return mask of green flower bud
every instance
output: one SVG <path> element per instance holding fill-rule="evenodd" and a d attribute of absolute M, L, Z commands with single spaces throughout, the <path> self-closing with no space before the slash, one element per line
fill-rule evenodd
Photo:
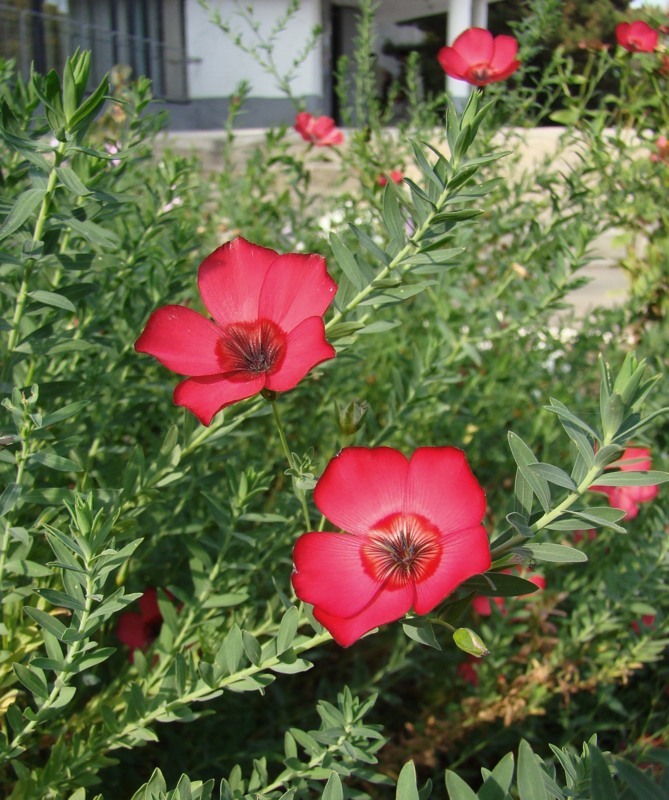
<path fill-rule="evenodd" d="M 471 655 L 476 657 L 480 657 L 489 655 L 489 651 L 480 637 L 473 630 L 466 628 L 459 628 L 453 632 L 453 639 L 458 648 Z"/>
<path fill-rule="evenodd" d="M 366 401 L 355 399 L 344 405 L 335 399 L 335 409 L 339 428 L 343 435 L 351 435 L 357 432 L 361 428 L 368 409 L 368 405 Z"/>

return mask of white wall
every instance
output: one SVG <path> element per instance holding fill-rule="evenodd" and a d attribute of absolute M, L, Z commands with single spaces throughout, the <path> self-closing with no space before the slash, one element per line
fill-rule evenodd
<path fill-rule="evenodd" d="M 239 81 L 245 79 L 251 83 L 251 95 L 258 98 L 276 98 L 283 97 L 273 78 L 262 71 L 252 58 L 235 46 L 228 36 L 209 20 L 209 16 L 196 0 L 186 0 L 185 16 L 186 22 L 186 47 L 188 57 L 197 61 L 188 65 L 189 95 L 194 99 L 232 96 Z M 281 74 L 288 72 L 296 55 L 301 52 L 315 25 L 321 24 L 319 0 L 303 0 L 300 9 L 277 40 L 274 57 Z M 323 95 L 321 43 L 316 48 L 301 65 L 291 86 L 294 96 Z M 268 33 L 277 19 L 285 12 L 287 0 L 256 0 L 251 4 L 242 0 L 244 6 L 251 5 L 262 32 Z M 210 8 L 219 10 L 223 18 L 250 43 L 256 41 L 248 26 L 237 14 L 233 0 L 209 0 Z"/>

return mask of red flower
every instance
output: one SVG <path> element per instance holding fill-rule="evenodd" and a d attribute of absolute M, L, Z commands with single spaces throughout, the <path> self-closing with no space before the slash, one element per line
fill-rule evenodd
<path fill-rule="evenodd" d="M 346 533 L 308 532 L 299 538 L 294 549 L 293 585 L 298 598 L 314 605 L 314 616 L 343 647 L 351 644 L 373 628 L 404 616 L 412 606 L 419 615 L 429 613 L 464 580 L 489 568 L 491 562 L 487 534 L 481 523 L 485 510 L 485 496 L 461 451 L 451 447 L 419 447 L 409 459 L 393 448 L 346 448 L 330 462 L 315 488 L 314 499 L 321 512 Z"/>
<path fill-rule="evenodd" d="M 393 182 L 397 184 L 402 183 L 404 176 L 402 172 L 398 170 L 392 170 L 388 175 L 380 174 L 377 178 L 377 185 L 383 187 L 389 182 L 389 178 Z"/>
<path fill-rule="evenodd" d="M 116 630 L 116 635 L 121 642 L 132 649 L 146 650 L 154 640 L 158 637 L 162 623 L 162 619 L 157 600 L 157 590 L 154 586 L 146 589 L 139 601 L 139 613 L 129 612 L 122 613 L 119 617 Z"/>
<path fill-rule="evenodd" d="M 478 665 L 476 658 L 470 656 L 466 660 L 459 663 L 456 669 L 456 672 L 459 677 L 466 682 L 470 683 L 473 687 L 477 687 L 479 683 L 479 678 L 477 669 Z"/>
<path fill-rule="evenodd" d="M 655 622 L 655 615 L 650 614 L 646 615 L 642 615 L 641 620 L 642 625 L 647 628 L 653 626 Z M 633 620 L 630 624 L 633 631 L 638 635 L 643 631 L 641 626 L 637 620 Z"/>
<path fill-rule="evenodd" d="M 644 21 L 639 20 L 631 23 L 623 22 L 617 25 L 615 32 L 618 44 L 629 51 L 634 52 L 653 52 L 657 47 L 659 35 L 657 30 L 653 29 Z"/>
<path fill-rule="evenodd" d="M 344 137 L 342 131 L 336 128 L 334 120 L 327 116 L 321 116 L 317 117 L 307 112 L 301 112 L 296 115 L 294 128 L 305 140 L 318 146 L 330 146 L 342 144 Z"/>
<path fill-rule="evenodd" d="M 518 44 L 514 37 L 506 35 L 493 36 L 488 30 L 474 27 L 466 30 L 457 37 L 451 46 L 445 46 L 439 52 L 437 58 L 444 72 L 450 76 L 477 86 L 481 86 L 506 79 L 521 65 L 517 58 Z"/>
<path fill-rule="evenodd" d="M 655 143 L 657 150 L 657 152 L 651 154 L 650 157 L 651 161 L 656 162 L 660 162 L 660 161 L 669 163 L 669 142 L 665 136 L 659 136 Z"/>
<path fill-rule="evenodd" d="M 593 541 L 596 537 L 596 529 L 590 529 L 586 531 L 575 531 L 573 535 L 575 544 L 578 543 L 585 539 L 587 533 L 589 541 Z"/>
<path fill-rule="evenodd" d="M 324 258 L 314 254 L 278 254 L 273 250 L 255 245 L 240 237 L 217 249 L 202 262 L 197 277 L 202 299 L 213 320 L 181 305 L 169 305 L 155 310 L 135 345 L 137 351 L 153 355 L 167 368 L 189 377 L 176 386 L 173 402 L 191 410 L 204 425 L 209 425 L 215 414 L 228 405 L 256 394 L 263 390 L 286 391 L 293 388 L 316 365 L 335 356 L 335 349 L 326 341 L 322 316 L 334 298 L 337 286 L 327 273 Z"/>
<path fill-rule="evenodd" d="M 611 506 L 625 511 L 624 521 L 633 519 L 638 515 L 639 504 L 651 501 L 658 495 L 659 489 L 657 485 L 649 486 L 614 486 L 598 485 L 591 490 L 607 494 Z M 629 447 L 624 450 L 621 459 L 611 464 L 608 468 L 618 468 L 622 471 L 642 471 L 651 469 L 650 451 L 646 448 Z M 635 463 L 624 463 L 634 459 Z"/>

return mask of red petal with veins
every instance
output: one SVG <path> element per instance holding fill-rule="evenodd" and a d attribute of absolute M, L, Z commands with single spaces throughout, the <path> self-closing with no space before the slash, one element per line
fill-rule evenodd
<path fill-rule="evenodd" d="M 221 335 L 221 330 L 217 325 L 191 309 L 177 305 L 169 305 L 158 309 L 151 315 L 143 332 L 135 343 L 135 351 L 152 355 L 169 369 L 180 374 L 191 376 L 203 376 L 220 372 L 221 366 L 217 350 Z"/>
<path fill-rule="evenodd" d="M 221 376 L 197 377 L 189 378 L 176 386 L 174 393 L 174 404 L 188 408 L 198 418 L 203 425 L 208 426 L 216 413 L 231 404 L 252 396 L 260 392 L 265 387 L 265 378 L 264 374 L 254 379 L 234 381 Z"/>

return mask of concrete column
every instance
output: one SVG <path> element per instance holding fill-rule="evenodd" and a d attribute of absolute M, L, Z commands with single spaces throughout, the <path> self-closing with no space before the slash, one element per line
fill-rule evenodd
<path fill-rule="evenodd" d="M 472 26 L 487 29 L 488 23 L 488 0 L 473 0 L 472 13 Z"/>
<path fill-rule="evenodd" d="M 472 0 L 450 0 L 447 17 L 447 32 L 446 41 L 450 46 L 458 35 L 471 26 L 473 17 Z M 471 88 L 466 82 L 447 76 L 446 85 L 448 93 L 457 106 L 463 106 L 469 95 Z"/>

